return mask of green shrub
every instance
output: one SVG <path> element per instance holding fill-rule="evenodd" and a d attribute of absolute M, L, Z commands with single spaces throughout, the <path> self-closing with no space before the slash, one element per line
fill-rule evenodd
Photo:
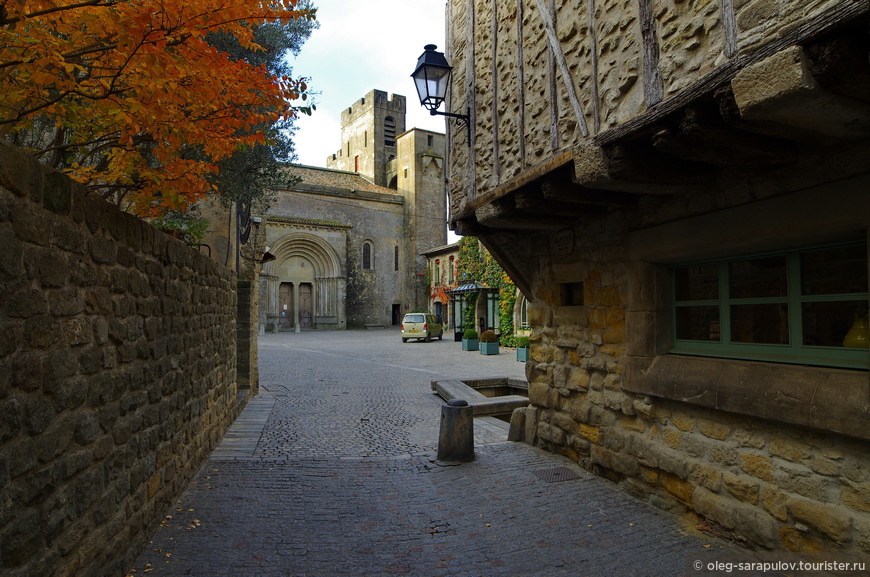
<path fill-rule="evenodd" d="M 467 340 L 474 340 L 478 338 L 478 333 L 473 329 L 468 328 L 470 329 L 465 329 L 464 333 L 463 334 L 463 338 Z"/>
<path fill-rule="evenodd" d="M 191 246 L 197 246 L 202 243 L 209 226 L 209 221 L 204 218 L 197 218 L 196 211 L 192 210 L 187 213 L 179 211 L 171 211 L 160 217 L 152 219 L 150 222 L 153 226 Z"/>
<path fill-rule="evenodd" d="M 493 343 L 498 342 L 498 337 L 492 330 L 488 330 L 483 332 L 480 336 L 480 341 L 487 343 Z"/>
<path fill-rule="evenodd" d="M 519 348 L 529 348 L 530 344 L 530 341 L 528 337 L 522 336 L 516 338 L 516 347 Z"/>

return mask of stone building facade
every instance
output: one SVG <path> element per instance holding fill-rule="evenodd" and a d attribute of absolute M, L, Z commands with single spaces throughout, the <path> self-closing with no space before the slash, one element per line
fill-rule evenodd
<path fill-rule="evenodd" d="M 260 323 L 265 330 L 337 329 L 398 324 L 406 311 L 427 306 L 425 279 L 426 261 L 421 253 L 428 247 L 446 243 L 446 193 L 444 181 L 444 134 L 418 129 L 405 130 L 405 97 L 373 90 L 342 113 L 342 150 L 327 161 L 328 168 L 293 165 L 286 168 L 288 186 L 277 191 L 277 198 L 265 214 L 255 216 L 253 240 L 275 259 L 264 264 L 260 281 Z"/>
<path fill-rule="evenodd" d="M 428 310 L 434 314 L 441 320 L 446 332 L 453 332 L 453 328 L 461 324 L 461 319 L 455 319 L 456 315 L 452 305 L 453 299 L 450 291 L 456 288 L 459 283 L 458 265 L 459 261 L 459 243 L 454 243 L 429 249 L 423 253 L 428 262 L 429 296 L 429 303 Z"/>
<path fill-rule="evenodd" d="M 478 237 L 528 297 L 533 350 L 527 368 L 531 406 L 514 418 L 524 420 L 525 440 L 564 453 L 638 497 L 675 513 L 691 513 L 752 546 L 776 550 L 870 552 L 870 387 L 867 338 L 870 121 L 869 5 L 865 0 L 606 2 L 579 0 L 449 0 L 447 58 L 454 67 L 448 111 L 471 110 L 471 146 L 463 130 L 448 133 L 451 228 Z"/>

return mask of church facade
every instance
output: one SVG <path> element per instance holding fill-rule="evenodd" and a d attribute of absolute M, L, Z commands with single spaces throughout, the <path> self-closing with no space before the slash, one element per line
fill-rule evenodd
<path fill-rule="evenodd" d="M 255 241 L 268 254 L 259 278 L 259 322 L 263 330 L 341 329 L 400 324 L 404 312 L 427 307 L 425 248 L 446 243 L 446 198 L 444 180 L 444 134 L 420 129 L 405 130 L 405 97 L 374 90 L 342 112 L 341 150 L 327 159 L 327 168 L 287 165 L 285 183 L 267 212 L 254 217 Z"/>

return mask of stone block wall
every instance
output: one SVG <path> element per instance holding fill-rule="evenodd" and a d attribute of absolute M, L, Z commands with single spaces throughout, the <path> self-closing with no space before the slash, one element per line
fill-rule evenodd
<path fill-rule="evenodd" d="M 617 212 L 574 229 L 572 251 L 553 256 L 544 237 L 529 240 L 540 248 L 541 264 L 529 315 L 534 331 L 528 371 L 530 408 L 526 411 L 526 440 L 570 457 L 639 498 L 677 514 L 699 515 L 707 523 L 754 548 L 808 552 L 821 551 L 870 552 L 870 458 L 867 423 L 867 371 L 723 360 L 723 367 L 710 365 L 709 359 L 686 360 L 667 353 L 658 357 L 660 364 L 632 366 L 637 357 L 668 352 L 668 327 L 657 326 L 657 309 L 666 310 L 668 297 L 656 264 L 636 261 L 638 249 L 649 259 L 655 251 L 702 250 L 709 235 L 719 251 L 753 238 L 757 243 L 771 227 L 772 219 L 761 218 L 757 232 L 736 209 L 733 222 L 724 217 L 719 223 L 691 224 L 699 203 L 733 207 L 745 201 L 743 189 L 711 193 L 710 198 L 678 197 L 667 200 L 648 200 L 636 211 Z M 796 239 L 866 226 L 865 177 L 846 185 L 766 199 L 764 206 L 782 218 Z M 668 230 L 654 223 L 688 222 L 695 235 L 643 234 L 642 250 L 633 247 L 633 232 L 642 221 L 646 231 Z M 737 407 L 716 384 L 726 369 L 740 374 L 742 400 Z M 564 306 L 561 297 L 562 285 L 583 283 L 582 305 Z M 638 393 L 649 378 L 664 384 L 666 392 Z M 754 377 L 752 370 L 781 371 L 777 382 Z M 806 402 L 799 385 L 817 382 Z M 820 204 L 814 194 L 825 194 L 830 204 Z M 795 243 L 780 231 L 778 242 Z M 690 369 L 679 372 L 674 368 L 681 363 Z M 728 228 L 740 230 L 729 237 Z"/>
<path fill-rule="evenodd" d="M 122 574 L 126 561 L 136 552 L 238 413 L 236 374 L 236 303 L 234 274 L 226 268 L 107 203 L 86 196 L 83 189 L 60 173 L 44 170 L 32 157 L 15 148 L 0 144 L 0 404 L 0 573 L 9 577 L 30 575 L 92 577 Z"/>

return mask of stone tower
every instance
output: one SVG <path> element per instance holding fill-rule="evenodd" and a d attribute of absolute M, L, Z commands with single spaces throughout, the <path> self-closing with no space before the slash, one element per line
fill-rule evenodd
<path fill-rule="evenodd" d="M 427 260 L 423 253 L 434 247 L 446 244 L 447 237 L 446 216 L 447 211 L 444 157 L 446 143 L 445 134 L 419 129 L 411 129 L 398 137 L 397 158 L 390 163 L 389 171 L 396 185 L 391 184 L 405 199 L 405 210 L 407 231 L 406 235 L 410 244 L 408 258 L 408 266 L 419 274 L 426 270 Z M 425 294 L 425 278 L 417 275 L 417 305 L 428 301 L 429 294 Z"/>
<path fill-rule="evenodd" d="M 397 137 L 405 131 L 406 97 L 399 95 L 391 95 L 379 90 L 372 90 L 341 113 L 341 148 L 326 159 L 327 168 L 359 173 L 372 179 L 377 185 L 396 189 L 396 185 L 388 180 L 387 167 L 389 162 L 397 156 Z"/>

